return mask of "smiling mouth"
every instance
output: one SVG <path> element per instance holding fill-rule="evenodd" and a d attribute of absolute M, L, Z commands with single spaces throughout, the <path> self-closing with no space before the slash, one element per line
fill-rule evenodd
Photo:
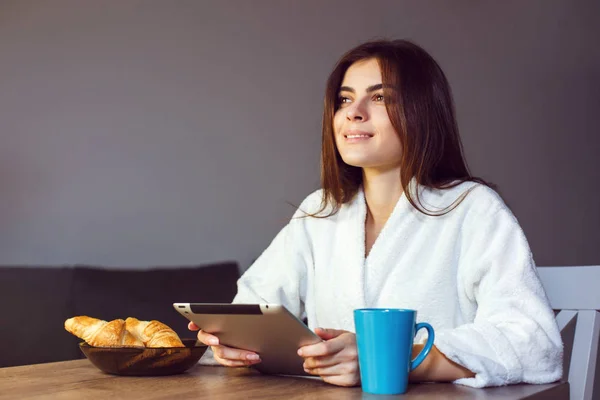
<path fill-rule="evenodd" d="M 373 134 L 368 134 L 364 133 L 366 134 L 347 134 L 343 136 L 347 139 L 355 139 L 366 138 L 370 138 L 374 136 Z"/>

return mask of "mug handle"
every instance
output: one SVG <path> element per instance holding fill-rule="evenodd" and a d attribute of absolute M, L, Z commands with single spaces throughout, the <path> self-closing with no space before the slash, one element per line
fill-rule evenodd
<path fill-rule="evenodd" d="M 433 327 L 429 324 L 425 322 L 416 324 L 415 334 L 422 328 L 427 329 L 428 333 L 428 338 L 426 343 L 424 347 L 414 360 L 411 361 L 410 370 L 411 371 L 418 367 L 423 361 L 429 353 L 433 345 L 435 336 Z"/>

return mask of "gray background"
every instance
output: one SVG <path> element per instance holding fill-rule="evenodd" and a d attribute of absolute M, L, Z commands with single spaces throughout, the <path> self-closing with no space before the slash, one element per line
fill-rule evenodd
<path fill-rule="evenodd" d="M 294 1 L 61 1 L 0 1 L 0 264 L 49 265 L 84 263 L 111 266 L 144 266 L 194 264 L 226 259 L 238 260 L 244 269 L 270 242 L 295 210 L 286 201 L 297 204 L 318 185 L 321 110 L 325 79 L 339 56 L 349 48 L 371 38 L 410 38 L 423 46 L 440 62 L 453 87 L 467 159 L 474 173 L 497 184 L 528 236 L 538 265 L 600 264 L 600 188 L 600 53 L 598 49 L 600 1 L 558 1 Z"/>

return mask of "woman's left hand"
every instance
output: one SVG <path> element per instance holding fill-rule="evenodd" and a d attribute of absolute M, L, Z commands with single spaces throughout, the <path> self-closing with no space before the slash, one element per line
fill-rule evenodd
<path fill-rule="evenodd" d="M 324 381 L 334 385 L 345 386 L 355 386 L 360 384 L 360 378 L 356 340 L 356 335 L 352 332 L 340 330 L 317 328 L 314 332 L 323 339 L 323 342 L 302 347 L 298 350 L 298 354 L 304 358 L 304 368 L 309 374 L 321 376 Z"/>

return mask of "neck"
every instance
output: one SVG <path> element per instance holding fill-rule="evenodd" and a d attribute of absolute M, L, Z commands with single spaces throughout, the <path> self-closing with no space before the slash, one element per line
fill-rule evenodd
<path fill-rule="evenodd" d="M 396 168 L 385 170 L 376 170 L 364 168 L 363 171 L 363 186 L 367 208 L 367 217 L 376 225 L 382 226 L 387 220 L 392 213 L 397 203 L 403 192 L 400 176 L 400 171 Z"/>

